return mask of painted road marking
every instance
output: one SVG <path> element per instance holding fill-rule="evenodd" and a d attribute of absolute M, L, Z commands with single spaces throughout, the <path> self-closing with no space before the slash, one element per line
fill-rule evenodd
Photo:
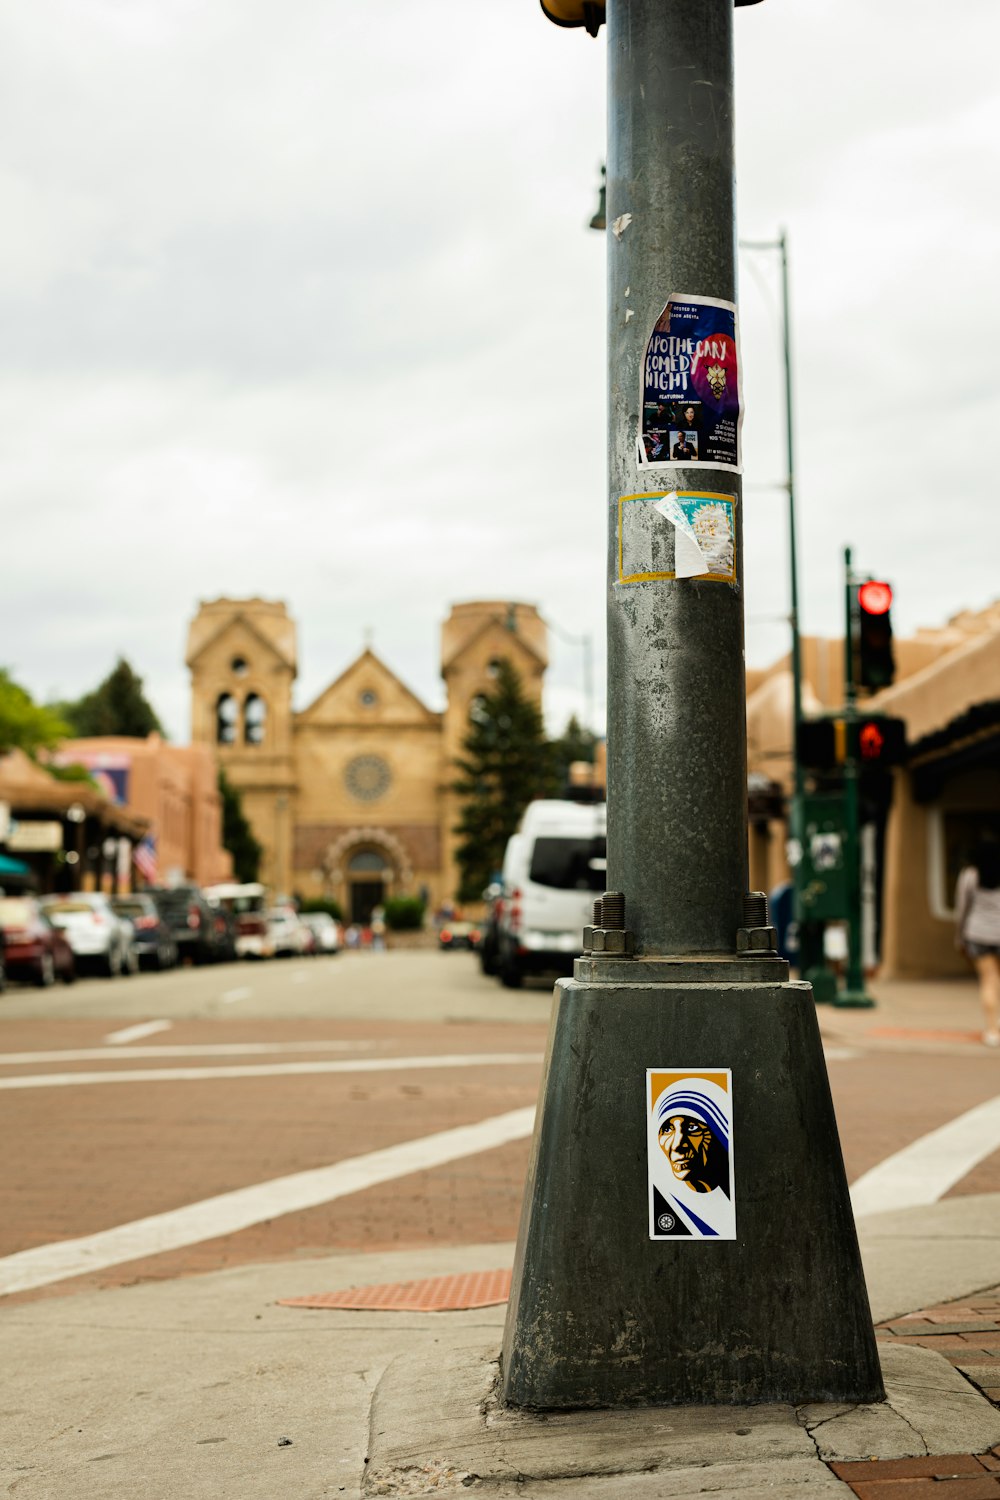
<path fill-rule="evenodd" d="M 436 1057 L 360 1058 L 347 1060 L 196 1068 L 135 1069 L 109 1069 L 104 1071 L 10 1076 L 0 1079 L 0 1090 L 59 1087 L 129 1082 L 172 1081 L 198 1081 L 212 1079 L 255 1078 L 312 1074 L 327 1074 L 505 1065 L 540 1064 L 545 1056 L 541 1053 L 508 1053 L 502 1054 L 443 1055 Z"/>
<path fill-rule="evenodd" d="M 307 1040 L 299 1042 L 204 1044 L 173 1044 L 142 1046 L 129 1046 L 125 1054 L 102 1047 L 0 1054 L 0 1066 L 63 1062 L 116 1060 L 120 1057 L 155 1059 L 173 1057 L 267 1055 L 315 1051 L 353 1052 L 374 1050 L 378 1046 L 399 1045 L 392 1042 Z"/>
<path fill-rule="evenodd" d="M 860 1216 L 934 1203 L 978 1164 L 1000 1147 L 1000 1100 L 999 1096 L 978 1106 L 908 1145 L 861 1176 L 850 1189 L 855 1214 Z"/>
<path fill-rule="evenodd" d="M 252 997 L 252 988 L 247 986 L 241 986 L 226 991 L 222 993 L 221 998 L 222 1003 L 228 1004 L 235 1003 Z"/>
<path fill-rule="evenodd" d="M 286 1176 L 72 1240 L 56 1242 L 0 1258 L 0 1297 L 236 1232 L 269 1219 L 309 1209 L 371 1187 L 510 1143 L 531 1134 L 535 1109 L 529 1107 L 318 1168 Z"/>
<path fill-rule="evenodd" d="M 165 1020 L 154 1020 L 137 1024 L 109 1034 L 103 1039 L 106 1044 L 116 1045 L 123 1045 L 166 1030 L 171 1029 L 173 1022 Z"/>

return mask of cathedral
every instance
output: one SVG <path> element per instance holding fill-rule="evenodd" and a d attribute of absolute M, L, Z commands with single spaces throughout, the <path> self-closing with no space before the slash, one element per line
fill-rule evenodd
<path fill-rule="evenodd" d="M 501 601 L 455 604 L 442 628 L 441 667 L 447 698 L 443 713 L 429 708 L 368 648 L 305 709 L 293 709 L 293 689 L 297 673 L 296 627 L 283 602 L 223 598 L 202 603 L 189 629 L 186 660 L 192 679 L 192 743 L 212 745 L 228 778 L 241 794 L 244 811 L 264 851 L 261 878 L 274 892 L 336 899 L 348 921 L 365 922 L 376 904 L 396 895 L 423 895 L 432 907 L 453 896 L 457 883 L 454 828 L 458 815 L 457 799 L 450 788 L 473 700 L 489 688 L 501 658 L 511 661 L 527 695 L 540 706 L 547 655 L 547 630 L 535 606 Z"/>

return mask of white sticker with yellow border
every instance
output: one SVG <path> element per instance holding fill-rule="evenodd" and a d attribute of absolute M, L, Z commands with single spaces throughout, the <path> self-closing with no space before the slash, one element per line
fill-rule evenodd
<path fill-rule="evenodd" d="M 666 1067 L 646 1070 L 649 1209 L 650 1239 L 736 1240 L 736 1217 L 732 1114 L 732 1077 L 730 1069 L 679 1070 Z"/>

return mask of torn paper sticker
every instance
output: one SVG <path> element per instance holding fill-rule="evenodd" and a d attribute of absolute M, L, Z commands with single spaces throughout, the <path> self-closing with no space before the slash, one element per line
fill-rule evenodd
<path fill-rule="evenodd" d="M 671 492 L 653 501 L 653 509 L 666 518 L 675 528 L 675 558 L 674 577 L 679 578 L 709 577 L 735 582 L 735 545 L 734 502 L 732 497 L 695 492 Z"/>
<path fill-rule="evenodd" d="M 741 472 L 742 403 L 737 312 L 733 302 L 675 292 L 668 299 L 649 336 L 643 365 L 637 457 L 640 468 L 692 468 L 719 467 Z"/>
<path fill-rule="evenodd" d="M 738 580 L 735 516 L 736 496 L 711 492 L 677 490 L 668 492 L 657 491 L 621 496 L 618 505 L 618 584 L 631 584 L 652 580 L 687 578 L 736 584 Z"/>

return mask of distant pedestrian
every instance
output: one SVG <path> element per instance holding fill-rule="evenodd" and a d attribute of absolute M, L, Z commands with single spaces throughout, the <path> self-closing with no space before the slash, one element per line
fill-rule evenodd
<path fill-rule="evenodd" d="M 383 951 L 386 945 L 385 938 L 386 928 L 385 909 L 383 905 L 379 904 L 372 910 L 371 925 L 373 947 L 375 951 Z"/>
<path fill-rule="evenodd" d="M 989 1047 L 1000 1047 L 1000 842 L 984 839 L 978 845 L 969 864 L 960 873 L 956 889 L 956 941 L 969 957 L 976 968 L 985 1023 L 983 1041 Z"/>

